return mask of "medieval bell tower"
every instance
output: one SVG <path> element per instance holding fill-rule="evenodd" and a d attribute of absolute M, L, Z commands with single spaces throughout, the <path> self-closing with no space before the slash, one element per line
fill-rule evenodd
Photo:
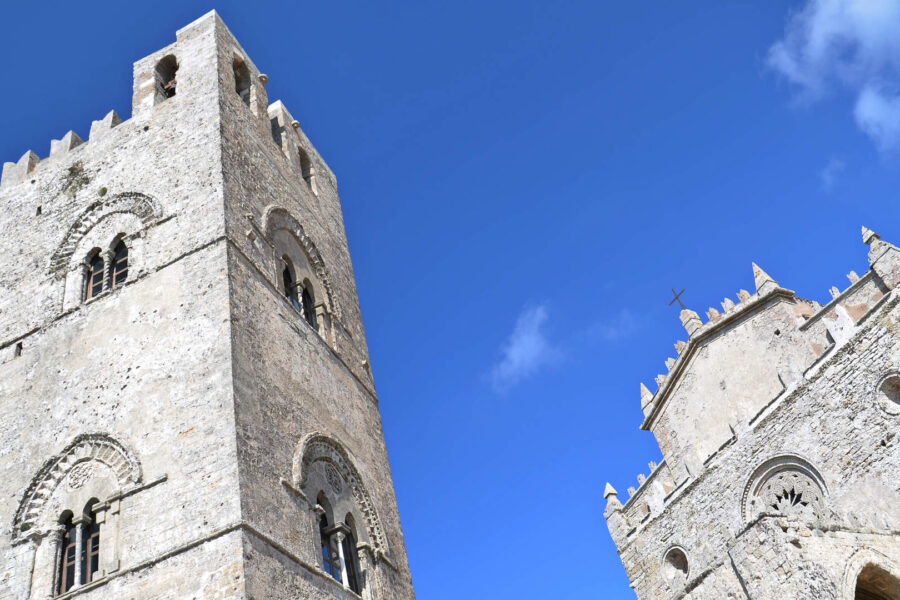
<path fill-rule="evenodd" d="M 113 112 L 93 124 L 84 142 L 73 131 L 52 142 L 46 159 L 28 151 L 17 162 L 4 164 L 0 192 L 0 475 L 0 600 L 74 598 L 114 600 L 189 599 L 409 599 L 414 597 L 334 176 L 284 105 L 267 101 L 265 74 L 261 74 L 214 11 L 178 31 L 174 43 L 134 64 L 133 117 L 124 122 Z"/>

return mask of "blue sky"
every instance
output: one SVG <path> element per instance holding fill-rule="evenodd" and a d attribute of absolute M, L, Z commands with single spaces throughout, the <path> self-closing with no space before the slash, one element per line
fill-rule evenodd
<path fill-rule="evenodd" d="M 86 138 L 90 122 L 112 109 L 130 114 L 131 63 L 174 40 L 174 30 L 216 7 L 258 66 L 270 76 L 270 99 L 282 98 L 337 174 L 411 566 L 419 599 L 634 598 L 602 518 L 604 484 L 608 480 L 623 493 L 659 454 L 651 434 L 639 431 L 639 381 L 650 385 L 683 333 L 668 290 L 686 288 L 683 300 L 700 313 L 743 288 L 752 289 L 751 261 L 756 261 L 784 286 L 824 303 L 830 286 L 846 287 L 846 272 L 868 268 L 858 228 L 865 223 L 889 240 L 900 241 L 897 198 L 900 169 L 900 6 L 884 0 L 701 3 L 568 1 L 245 2 L 67 3 L 51 1 L 36 5 L 7 2 L 0 28 L 0 48 L 6 59 L 0 106 L 0 160 L 15 160 L 29 147 L 46 157 L 50 141 L 73 129 Z"/>

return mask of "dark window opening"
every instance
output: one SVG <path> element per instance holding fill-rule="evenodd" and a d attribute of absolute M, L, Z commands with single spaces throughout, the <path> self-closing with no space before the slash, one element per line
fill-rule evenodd
<path fill-rule="evenodd" d="M 63 522 L 64 528 L 62 541 L 60 545 L 61 549 L 59 559 L 59 568 L 57 592 L 59 594 L 65 593 L 71 589 L 75 582 L 75 575 L 77 552 L 76 526 L 73 524 L 71 515 Z"/>
<path fill-rule="evenodd" d="M 343 551 L 347 576 L 347 585 L 355 594 L 361 594 L 361 588 L 359 579 L 357 551 L 355 538 L 352 532 L 348 532 L 344 538 L 343 543 Z M 348 514 L 348 519 L 344 521 L 350 531 L 352 529 L 352 518 Z"/>
<path fill-rule="evenodd" d="M 36 209 L 36 216 L 40 216 L 42 213 L 42 206 L 40 205 L 38 205 Z"/>
<path fill-rule="evenodd" d="M 235 81 L 235 90 L 246 106 L 250 106 L 250 97 L 251 83 L 249 70 L 243 60 L 235 56 L 233 63 L 233 70 Z"/>
<path fill-rule="evenodd" d="M 121 286 L 126 281 L 128 274 L 128 247 L 120 240 L 115 247 L 112 261 L 110 277 L 111 287 Z"/>
<path fill-rule="evenodd" d="M 306 151 L 299 147 L 298 151 L 300 159 L 301 171 L 302 177 L 312 192 L 317 193 L 315 178 L 315 172 L 312 161 Z"/>
<path fill-rule="evenodd" d="M 176 77 L 179 66 L 174 55 L 168 55 L 158 62 L 155 69 L 155 75 L 157 87 L 156 99 L 158 103 L 175 96 L 176 94 L 177 77 Z"/>
<path fill-rule="evenodd" d="M 302 311 L 305 319 L 312 327 L 317 328 L 316 316 L 315 314 L 313 297 L 305 286 L 302 291 Z"/>
<path fill-rule="evenodd" d="M 103 290 L 104 267 L 105 268 L 104 260 L 98 252 L 90 261 L 87 275 L 87 279 L 85 289 L 84 299 L 88 300 L 100 294 Z"/>
<path fill-rule="evenodd" d="M 92 506 L 86 516 L 90 523 L 85 526 L 83 534 L 82 563 L 82 581 L 85 585 L 96 579 L 99 568 L 100 532 L 100 526 L 96 521 L 96 517 Z"/>
<path fill-rule="evenodd" d="M 22 354 L 23 350 L 23 346 L 22 342 L 18 342 L 15 346 L 14 352 L 14 356 L 19 358 Z"/>
<path fill-rule="evenodd" d="M 289 265 L 286 265 L 283 271 L 283 279 L 285 296 L 291 304 L 297 311 L 301 311 L 301 306 L 299 302 L 297 291 L 297 286 Z"/>
<path fill-rule="evenodd" d="M 321 544 L 323 563 L 323 568 L 327 574 L 334 578 L 337 582 L 342 582 L 341 573 L 340 557 L 331 543 L 328 524 L 327 516 L 323 514 L 320 519 L 320 530 Z"/>

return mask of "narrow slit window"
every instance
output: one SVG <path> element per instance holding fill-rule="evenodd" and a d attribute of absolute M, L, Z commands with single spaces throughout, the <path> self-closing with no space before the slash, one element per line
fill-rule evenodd
<path fill-rule="evenodd" d="M 129 251 L 125 243 L 120 240 L 115 247 L 113 253 L 112 266 L 110 275 L 111 287 L 116 287 L 124 284 L 127 279 L 128 273 L 128 257 Z"/>
<path fill-rule="evenodd" d="M 317 194 L 317 188 L 314 167 L 309 155 L 303 148 L 299 148 L 298 151 L 300 159 L 301 171 L 302 177 L 311 191 L 315 194 Z"/>
<path fill-rule="evenodd" d="M 90 260 L 87 275 L 87 279 L 85 289 L 84 299 L 88 300 L 99 295 L 103 290 L 104 271 L 105 267 L 104 261 L 99 252 Z"/>

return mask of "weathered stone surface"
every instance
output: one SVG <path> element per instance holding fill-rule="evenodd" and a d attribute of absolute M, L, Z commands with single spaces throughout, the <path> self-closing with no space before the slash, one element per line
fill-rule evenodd
<path fill-rule="evenodd" d="M 657 391 L 648 399 L 642 389 L 643 427 L 654 433 L 665 458 L 622 506 L 613 495 L 604 510 L 609 528 L 638 598 L 835 598 L 900 598 L 900 453 L 897 434 L 900 414 L 900 291 L 894 286 L 900 272 L 900 251 L 864 228 L 872 268 L 823 307 L 782 288 L 754 264 L 757 294 L 739 293 L 740 303 L 723 302 L 724 313 L 704 324 L 692 323 L 691 337 Z"/>
<path fill-rule="evenodd" d="M 87 143 L 70 134 L 54 144 L 50 161 L 30 154 L 4 168 L 0 212 L 0 476 L 0 494 L 7 499 L 0 513 L 0 600 L 44 599 L 53 596 L 58 572 L 60 521 L 92 508 L 100 530 L 100 559 L 95 580 L 69 593 L 78 597 L 129 600 L 172 599 L 325 598 L 405 599 L 414 598 L 334 175 L 280 102 L 268 106 L 264 79 L 214 12 L 177 31 L 176 42 L 134 64 L 134 115 L 124 123 L 114 112 L 93 123 Z M 361 592 L 358 596 L 323 570 L 319 519 L 324 514 L 339 536 L 353 535 Z M 84 301 L 93 256 L 105 258 L 104 290 Z M 112 252 L 121 240 L 128 248 L 128 277 L 113 286 Z M 288 263 L 309 305 L 288 301 L 283 273 Z M 277 123 L 289 124 L 274 136 Z"/>

